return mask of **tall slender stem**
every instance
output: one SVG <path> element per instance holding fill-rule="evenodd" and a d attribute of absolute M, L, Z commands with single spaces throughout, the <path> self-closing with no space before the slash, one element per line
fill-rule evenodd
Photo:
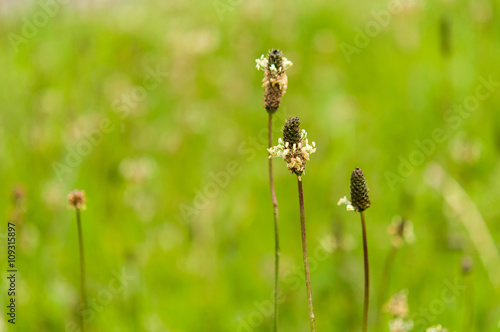
<path fill-rule="evenodd" d="M 465 297 L 464 320 L 464 331 L 470 331 L 474 330 L 474 288 L 473 275 L 469 274 L 470 275 L 466 275 L 464 281 L 466 286 L 465 293 L 466 291 Z"/>
<path fill-rule="evenodd" d="M 378 298 L 378 308 L 379 314 L 384 303 L 387 289 L 390 283 L 391 276 L 391 272 L 394 260 L 399 249 L 395 246 L 391 246 L 391 248 L 385 260 L 383 270 L 379 291 Z"/>
<path fill-rule="evenodd" d="M 367 331 L 369 300 L 369 270 L 368 249 L 367 244 L 366 227 L 365 222 L 364 211 L 360 212 L 361 217 L 362 229 L 363 240 L 364 262 L 364 296 L 363 319 L 363 326 L 362 331 L 365 332 Z"/>
<path fill-rule="evenodd" d="M 85 271 L 84 256 L 83 239 L 80 214 L 80 209 L 76 207 L 76 213 L 78 232 L 79 242 L 80 264 L 80 268 L 81 290 L 81 310 L 79 314 L 81 321 L 81 331 L 84 332 L 85 330 L 85 322 L 83 312 L 85 305 Z"/>
<path fill-rule="evenodd" d="M 303 259 L 304 263 L 305 279 L 306 285 L 307 297 L 309 308 L 310 323 L 311 331 L 314 332 L 315 330 L 315 318 L 313 310 L 313 306 L 311 286 L 310 278 L 309 263 L 308 259 L 307 246 L 306 234 L 305 221 L 304 204 L 303 195 L 302 180 L 300 176 L 297 177 L 298 181 L 299 202 L 300 210 L 301 234 L 302 239 Z"/>
<path fill-rule="evenodd" d="M 270 187 L 273 209 L 274 221 L 275 243 L 275 274 L 274 297 L 274 332 L 278 332 L 278 306 L 279 284 L 279 271 L 280 251 L 279 240 L 278 203 L 276 197 L 274 185 L 273 174 L 273 168 L 272 159 L 269 159 L 269 179 Z M 268 122 L 268 145 L 270 149 L 273 146 L 272 133 L 272 115 L 273 114 L 269 113 Z"/>

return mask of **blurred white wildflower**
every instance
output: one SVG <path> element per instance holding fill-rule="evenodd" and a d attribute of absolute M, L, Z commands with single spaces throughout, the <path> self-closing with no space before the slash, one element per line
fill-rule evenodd
<path fill-rule="evenodd" d="M 390 314 L 394 318 L 389 321 L 389 328 L 390 332 L 404 332 L 413 329 L 413 320 L 408 317 L 409 313 L 408 303 L 407 300 L 408 290 L 404 289 L 397 293 L 392 296 L 388 302 L 384 307 L 384 311 Z"/>
<path fill-rule="evenodd" d="M 462 163 L 471 165 L 477 162 L 481 156 L 484 149 L 483 145 L 480 141 L 476 139 L 472 139 L 468 138 L 464 133 L 453 140 L 450 145 L 450 154 L 453 159 L 458 163 Z"/>
<path fill-rule="evenodd" d="M 154 158 L 146 157 L 136 158 L 138 159 L 131 158 L 127 158 L 122 160 L 119 166 L 119 170 L 123 177 L 129 181 L 136 183 L 142 183 L 150 179 L 153 175 L 156 168 L 156 161 Z"/>
<path fill-rule="evenodd" d="M 440 325 L 435 325 L 437 326 L 430 327 L 426 329 L 426 332 L 448 332 L 448 330 L 444 328 Z"/>
<path fill-rule="evenodd" d="M 387 232 L 391 237 L 391 241 L 394 247 L 399 248 L 405 243 L 411 244 L 415 242 L 416 238 L 413 229 L 413 225 L 412 221 L 408 220 L 404 220 L 401 216 L 395 216 L 392 221 L 391 225 L 388 226 Z"/>
<path fill-rule="evenodd" d="M 346 235 L 338 234 L 328 235 L 323 238 L 320 242 L 321 246 L 327 253 L 332 253 L 337 250 L 350 251 L 356 247 L 356 239 L 350 234 L 344 234 Z"/>
<path fill-rule="evenodd" d="M 409 319 L 406 319 L 399 317 L 389 321 L 388 326 L 389 324 L 389 331 L 392 332 L 404 332 L 409 331 L 413 329 L 413 321 Z"/>
<path fill-rule="evenodd" d="M 43 202 L 45 206 L 52 210 L 56 210 L 61 208 L 64 201 L 60 199 L 64 194 L 63 185 L 59 181 L 55 180 L 51 180 L 43 183 L 41 191 L 41 195 Z"/>
<path fill-rule="evenodd" d="M 384 307 L 384 311 L 395 317 L 400 317 L 402 318 L 407 317 L 409 312 L 407 300 L 408 290 L 404 289 L 396 293 L 395 293 Z"/>

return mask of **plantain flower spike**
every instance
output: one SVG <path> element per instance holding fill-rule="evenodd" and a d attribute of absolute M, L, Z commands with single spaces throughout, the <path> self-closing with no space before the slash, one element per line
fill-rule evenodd
<path fill-rule="evenodd" d="M 307 137 L 307 133 L 304 129 L 300 130 L 299 128 L 300 124 L 300 120 L 296 117 L 291 117 L 286 122 L 283 128 L 283 138 L 278 138 L 278 145 L 267 149 L 270 155 L 269 158 L 276 157 L 282 157 L 285 162 L 286 162 L 288 170 L 293 174 L 300 176 L 305 173 L 305 169 L 306 161 L 308 161 L 311 153 L 316 152 L 316 146 L 314 141 L 310 146 Z"/>
<path fill-rule="evenodd" d="M 357 212 L 362 212 L 367 209 L 370 205 L 370 200 L 368 194 L 369 190 L 366 183 L 365 177 L 361 169 L 357 168 L 352 172 L 350 181 L 351 199 L 351 204 Z"/>
<path fill-rule="evenodd" d="M 277 111 L 280 106 L 282 98 L 286 91 L 287 87 L 287 76 L 285 71 L 293 65 L 292 62 L 283 57 L 281 51 L 277 49 L 274 49 L 268 52 L 267 56 L 263 55 L 258 59 L 256 59 L 256 69 L 264 71 L 263 86 L 265 88 L 264 101 L 264 106 L 268 113 L 273 114 Z"/>

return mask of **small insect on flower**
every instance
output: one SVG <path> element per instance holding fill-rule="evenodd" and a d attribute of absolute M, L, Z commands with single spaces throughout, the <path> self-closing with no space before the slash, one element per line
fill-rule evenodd
<path fill-rule="evenodd" d="M 74 190 L 68 194 L 68 207 L 72 209 L 78 209 L 82 210 L 86 209 L 86 199 L 84 191 L 78 190 Z"/>
<path fill-rule="evenodd" d="M 307 133 L 303 128 L 301 132 L 299 128 L 300 120 L 296 117 L 292 117 L 287 120 L 283 129 L 283 139 L 279 138 L 277 147 L 276 145 L 268 149 L 270 155 L 269 158 L 276 157 L 282 157 L 287 164 L 287 167 L 290 173 L 300 176 L 305 173 L 305 169 L 306 161 L 308 161 L 311 154 L 316 152 L 316 145 L 314 141 L 310 146 L 307 137 Z"/>
<path fill-rule="evenodd" d="M 275 113 L 278 109 L 281 103 L 282 98 L 286 91 L 287 87 L 287 76 L 285 72 L 288 69 L 293 65 L 291 61 L 282 56 L 282 52 L 276 48 L 268 52 L 267 56 L 263 55 L 258 59 L 256 59 L 256 69 L 264 71 L 263 86 L 265 88 L 264 101 L 264 105 L 267 111 L 271 114 Z"/>

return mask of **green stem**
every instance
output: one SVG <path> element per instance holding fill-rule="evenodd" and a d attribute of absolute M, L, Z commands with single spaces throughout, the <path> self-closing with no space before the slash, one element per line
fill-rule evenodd
<path fill-rule="evenodd" d="M 79 314 L 81 322 L 81 331 L 84 332 L 85 330 L 85 322 L 83 314 L 83 311 L 85 307 L 85 298 L 86 300 L 85 291 L 85 271 L 84 256 L 83 239 L 80 214 L 80 209 L 76 208 L 76 213 L 77 223 L 79 242 L 80 264 L 80 268 L 81 290 L 81 310 Z"/>
<path fill-rule="evenodd" d="M 278 203 L 276 197 L 274 185 L 273 174 L 273 168 L 272 159 L 269 159 L 269 176 L 270 188 L 272 200 L 274 221 L 275 243 L 275 274 L 274 297 L 274 332 L 278 332 L 278 306 L 279 284 L 279 265 L 280 257 L 279 234 L 278 209 Z M 272 135 L 272 114 L 269 113 L 268 122 L 268 145 L 270 149 L 273 146 Z"/>
<path fill-rule="evenodd" d="M 365 220 L 364 211 L 360 212 L 361 217 L 362 229 L 363 241 L 364 263 L 364 296 L 363 319 L 363 326 L 362 331 L 365 332 L 367 331 L 368 319 L 369 297 L 369 267 L 368 252 L 367 241 Z"/>
<path fill-rule="evenodd" d="M 387 255 L 384 264 L 382 276 L 379 290 L 378 299 L 378 309 L 380 314 L 380 312 L 385 300 L 387 289 L 390 283 L 391 276 L 391 272 L 394 260 L 398 251 L 398 248 L 394 246 L 391 246 L 391 249 Z"/>
<path fill-rule="evenodd" d="M 466 287 L 464 315 L 464 331 L 472 331 L 474 328 L 474 288 L 473 277 L 470 271 L 465 277 L 465 283 Z"/>
<path fill-rule="evenodd" d="M 307 248 L 305 221 L 304 204 L 303 195 L 302 180 L 300 176 L 297 176 L 298 184 L 299 200 L 300 212 L 301 232 L 302 242 L 303 256 L 305 276 L 306 287 L 307 295 L 307 299 L 309 307 L 310 325 L 312 332 L 315 332 L 315 318 L 313 310 L 313 304 L 311 286 L 309 266 Z"/>

